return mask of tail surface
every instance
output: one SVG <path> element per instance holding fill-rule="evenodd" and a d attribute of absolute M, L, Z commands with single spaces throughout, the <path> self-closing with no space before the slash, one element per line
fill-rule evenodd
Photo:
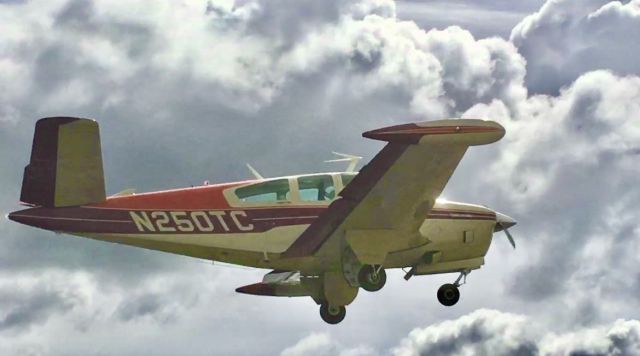
<path fill-rule="evenodd" d="M 60 207 L 75 206 L 104 201 L 106 197 L 99 129 L 98 123 L 94 120 L 68 117 L 51 117 L 40 119 L 36 124 L 30 163 L 25 167 L 20 202 L 32 205 L 48 207 Z"/>

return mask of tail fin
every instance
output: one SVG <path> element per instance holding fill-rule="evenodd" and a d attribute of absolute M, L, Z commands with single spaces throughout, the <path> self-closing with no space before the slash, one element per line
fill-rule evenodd
<path fill-rule="evenodd" d="M 99 129 L 98 123 L 93 120 L 68 117 L 52 117 L 39 120 L 36 124 L 30 163 L 25 167 L 21 195 L 21 202 L 29 204 L 50 207 L 57 207 L 74 206 L 100 202 L 106 199 Z"/>

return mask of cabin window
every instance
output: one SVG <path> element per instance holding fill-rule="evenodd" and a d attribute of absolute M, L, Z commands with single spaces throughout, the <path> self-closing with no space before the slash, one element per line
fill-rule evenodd
<path fill-rule="evenodd" d="M 347 186 L 355 177 L 358 174 L 356 173 L 342 173 L 341 176 L 343 187 L 343 188 Z"/>
<path fill-rule="evenodd" d="M 333 182 L 332 176 L 328 175 L 319 175 L 317 176 L 307 176 L 298 178 L 300 198 L 303 201 L 329 201 L 335 199 L 335 188 Z"/>
<path fill-rule="evenodd" d="M 258 183 L 236 189 L 235 194 L 242 202 L 267 202 L 286 201 L 290 200 L 290 189 L 288 179 L 280 179 L 277 180 Z"/>

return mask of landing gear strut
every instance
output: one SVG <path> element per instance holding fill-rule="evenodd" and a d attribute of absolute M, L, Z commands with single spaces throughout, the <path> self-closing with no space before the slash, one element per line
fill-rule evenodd
<path fill-rule="evenodd" d="M 337 324 L 341 322 L 345 318 L 346 314 L 346 306 L 332 306 L 325 302 L 320 305 L 320 316 L 326 323 L 331 324 Z"/>
<path fill-rule="evenodd" d="M 367 291 L 372 292 L 380 290 L 384 286 L 386 282 L 386 273 L 382 266 L 364 265 L 360 270 L 358 274 L 358 281 L 361 287 Z"/>
<path fill-rule="evenodd" d="M 461 271 L 460 275 L 457 279 L 453 284 L 445 284 L 441 286 L 438 290 L 437 295 L 438 300 L 442 305 L 447 306 L 452 306 L 456 304 L 459 300 L 460 296 L 460 292 L 458 287 L 466 283 L 466 277 L 470 271 Z M 464 282 L 460 283 L 461 279 Z"/>

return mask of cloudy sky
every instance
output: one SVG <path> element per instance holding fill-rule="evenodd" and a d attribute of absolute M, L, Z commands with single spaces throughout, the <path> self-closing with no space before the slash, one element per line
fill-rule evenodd
<path fill-rule="evenodd" d="M 28 159 L 35 120 L 45 116 L 64 115 L 96 118 L 100 122 L 108 192 L 134 187 L 142 191 L 248 178 L 245 161 L 269 176 L 341 169 L 321 161 L 331 158 L 331 150 L 372 157 L 382 145 L 360 138 L 361 132 L 386 125 L 451 117 L 490 118 L 506 126 L 507 136 L 497 144 L 470 149 L 443 195 L 450 199 L 484 204 L 517 218 L 515 252 L 498 233 L 482 269 L 472 273 L 455 308 L 441 307 L 434 296 L 438 287 L 456 276 L 417 277 L 405 283 L 400 272 L 390 271 L 386 288 L 377 293 L 360 293 L 340 326 L 325 325 L 311 299 L 262 298 L 235 294 L 234 288 L 260 280 L 264 271 L 218 265 L 204 261 L 50 233 L 0 220 L 0 354 L 41 355 L 237 354 L 328 355 L 497 355 L 640 354 L 640 189 L 640 1 L 583 0 L 469 1 L 312 0 L 108 1 L 35 1 L 0 0 L 0 211 L 16 211 L 23 169 Z"/>

